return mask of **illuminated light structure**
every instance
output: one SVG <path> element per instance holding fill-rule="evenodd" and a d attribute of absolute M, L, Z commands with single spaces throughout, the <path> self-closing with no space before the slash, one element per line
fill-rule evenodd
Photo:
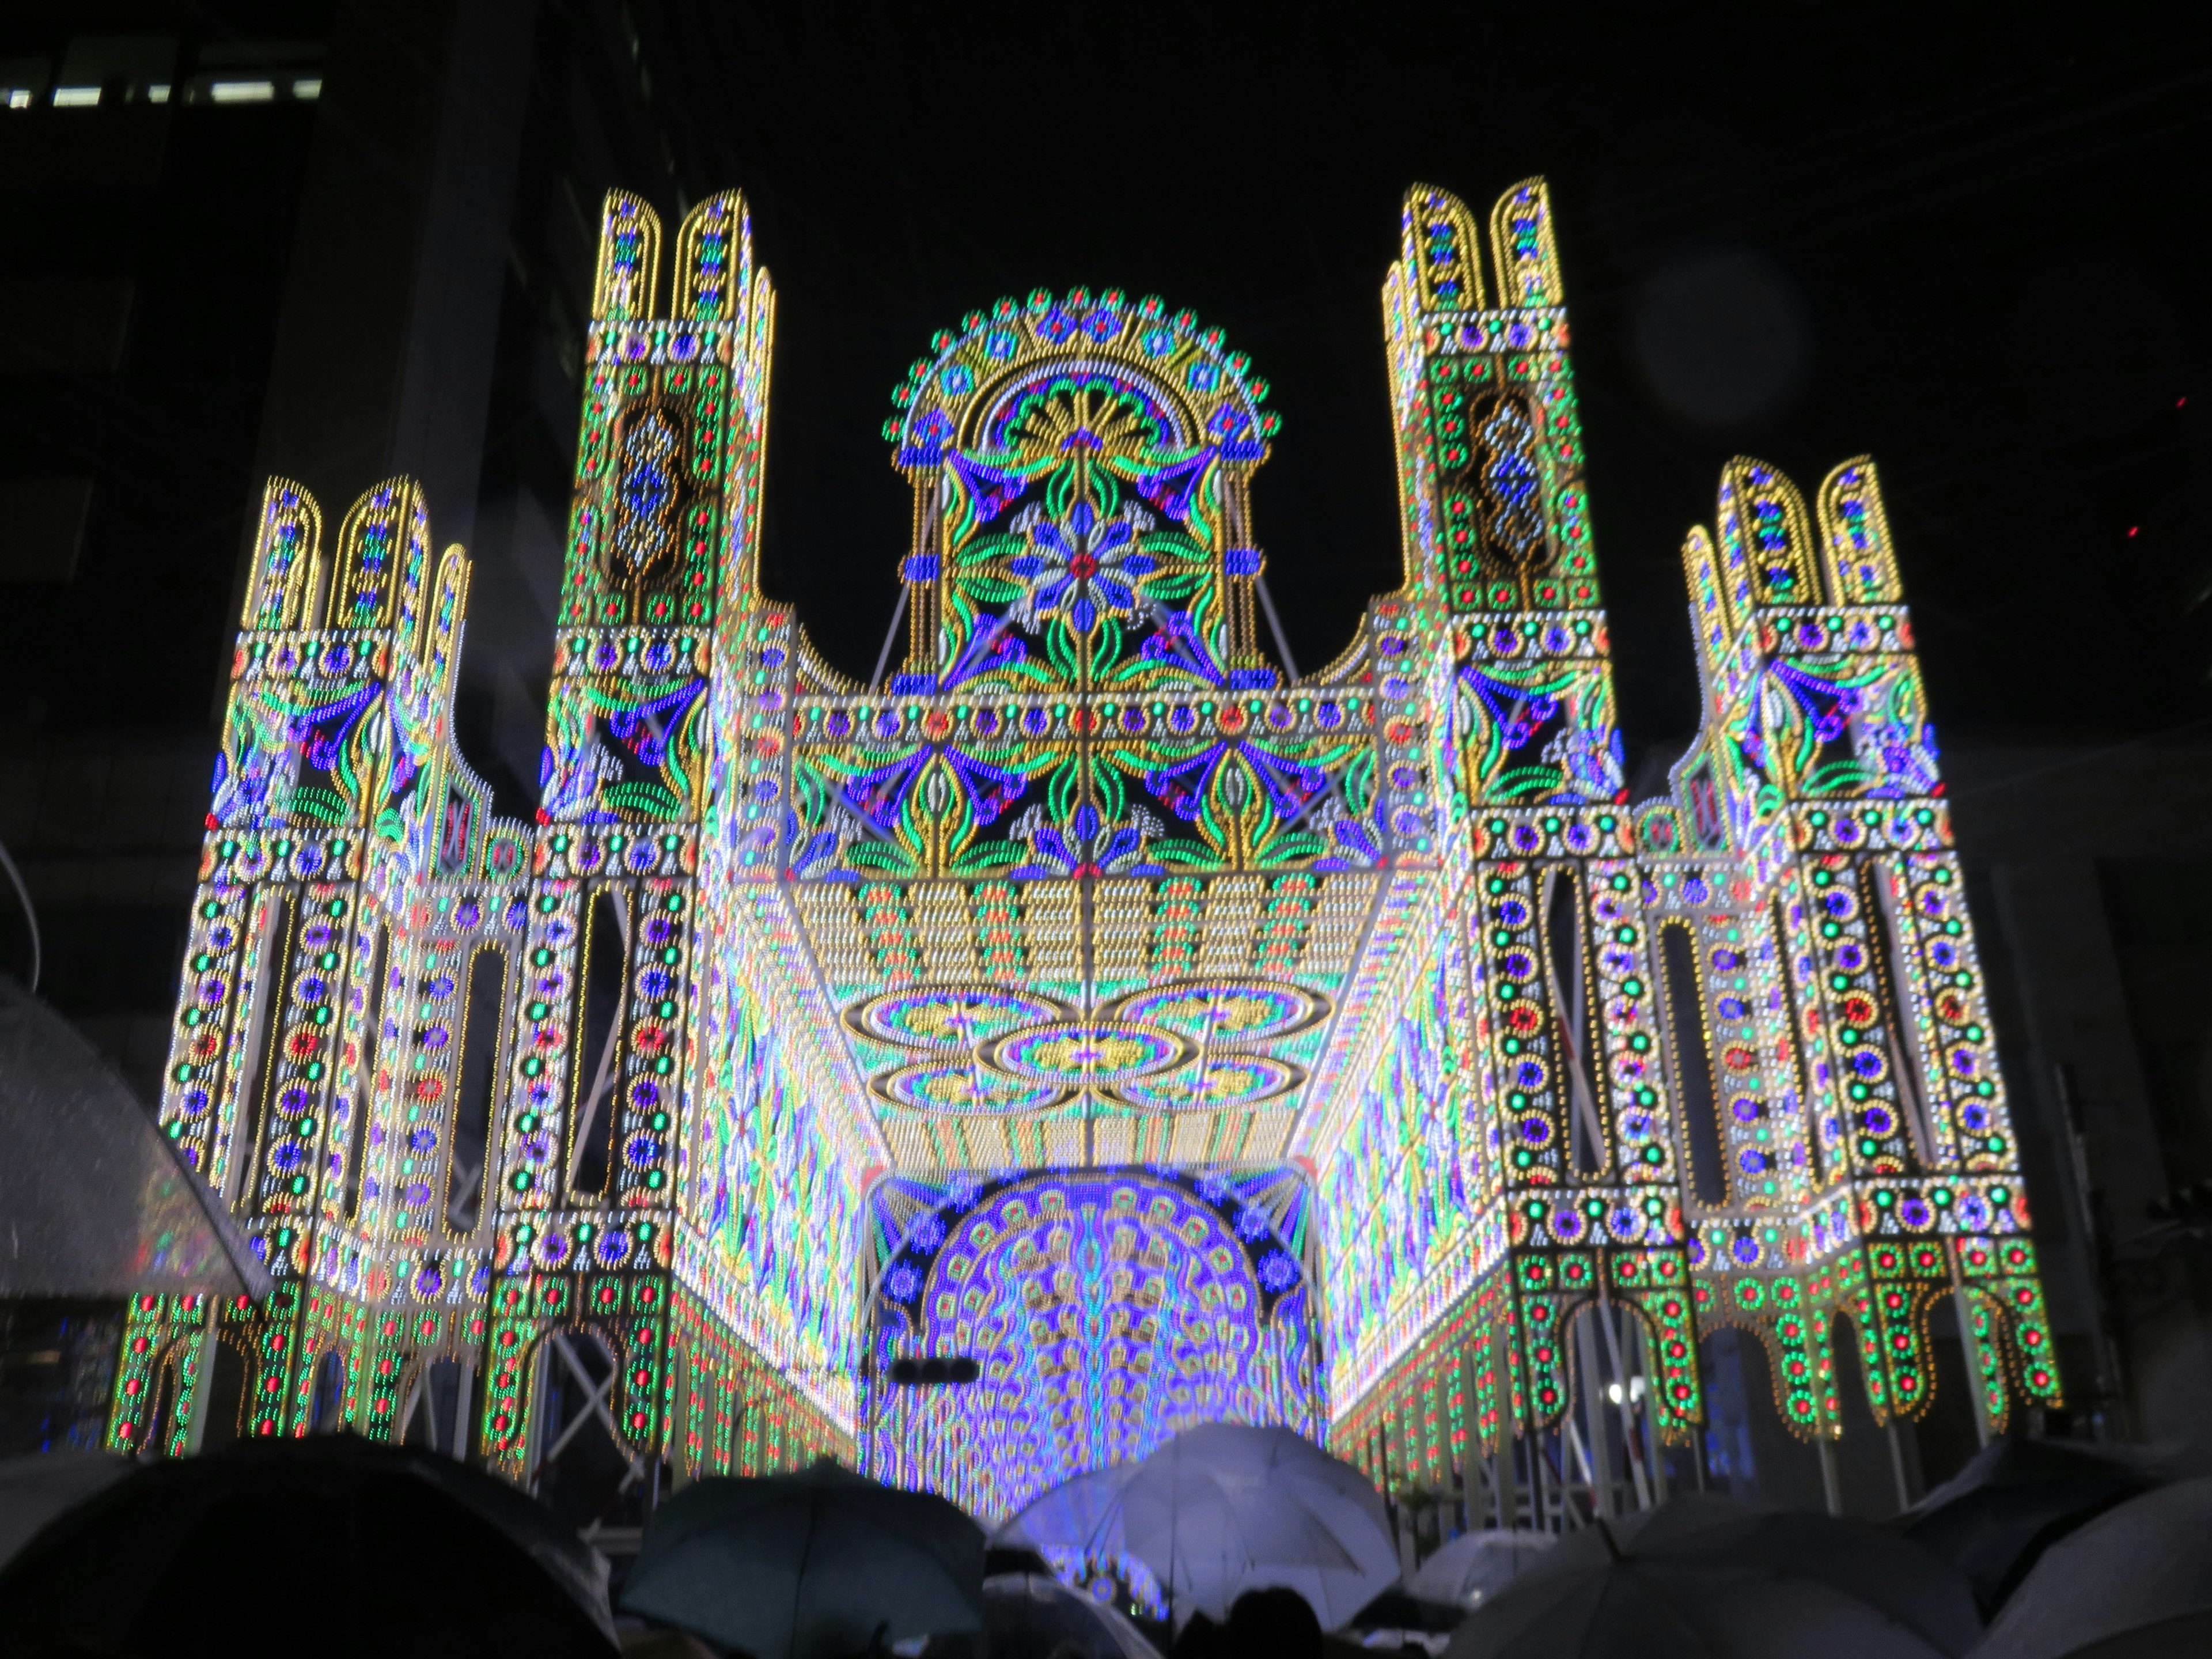
<path fill-rule="evenodd" d="M 608 199 L 538 823 L 493 820 L 447 728 L 467 562 L 431 563 L 423 505 L 404 481 L 378 487 L 349 516 L 328 582 L 306 492 L 271 484 L 241 641 L 163 1120 L 267 1249 L 280 1292 L 259 1309 L 140 1300 L 110 1443 L 198 1443 L 210 1353 L 230 1352 L 245 1432 L 404 1432 L 438 1362 L 482 1379 L 471 1445 L 526 1480 L 592 1415 L 633 1468 L 763 1469 L 827 1449 L 999 1516 L 1066 1473 L 1142 1454 L 1181 1425 L 1226 1416 L 1330 1438 L 1396 1487 L 1526 1465 L 1534 1517 L 1578 1482 L 1597 1503 L 1653 1492 L 1653 1446 L 1700 1421 L 1699 1330 L 1748 1325 L 1775 1355 L 1784 1420 L 1824 1443 L 1838 1433 L 1836 1320 L 1856 1335 L 1878 1418 L 1918 1414 L 1932 1394 L 1927 1311 L 1955 1295 L 1971 1329 L 1984 1417 L 2057 1395 L 2016 1162 L 1872 465 L 1839 468 L 1808 508 L 1771 468 L 1731 465 L 1715 534 L 1691 538 L 1707 721 L 1666 800 L 1626 802 L 1547 197 L 1539 180 L 1507 192 L 1486 228 L 1444 191 L 1416 189 L 1385 296 L 1406 568 L 1334 664 L 1294 678 L 1261 640 L 1267 589 L 1248 492 L 1277 425 L 1250 364 L 1191 314 L 1112 289 L 1005 300 L 939 334 L 897 390 L 885 436 L 915 494 L 901 658 L 866 684 L 832 670 L 758 586 L 756 554 L 772 301 L 733 194 L 684 219 L 663 316 L 658 220 L 632 198 Z M 972 1356 L 972 1387 L 896 1387 L 895 1359 Z"/>
<path fill-rule="evenodd" d="M 561 1431 L 594 1421 L 635 1470 L 663 1454 L 692 1468 L 769 1468 L 851 1445 L 852 1254 L 861 1170 L 881 1161 L 865 1123 L 837 1108 L 836 1066 L 784 972 L 798 939 L 732 851 L 781 716 L 753 681 L 785 652 L 790 620 L 760 602 L 753 570 L 773 299 L 735 195 L 701 203 L 677 234 L 672 315 L 657 315 L 661 229 L 650 208 L 611 196 L 599 260 L 568 564 L 562 587 L 539 823 L 499 822 L 451 744 L 449 709 L 469 570 L 458 548 L 434 567 L 425 503 L 404 479 L 374 488 L 348 514 L 328 566 L 313 498 L 282 479 L 269 485 L 240 640 L 161 1115 L 166 1129 L 231 1202 L 279 1282 L 264 1307 L 137 1303 L 109 1443 L 183 1451 L 214 1436 L 297 1434 L 343 1421 L 374 1437 L 423 1431 L 434 1367 L 455 1368 L 470 1447 L 515 1478 L 532 1479 Z"/>
<path fill-rule="evenodd" d="M 1728 1323 L 1755 1332 L 1771 1358 L 1783 1421 L 1825 1448 L 1841 1434 L 1835 1341 L 1852 1340 L 1876 1422 L 1917 1418 L 1934 1397 L 1929 1311 L 1954 1296 L 1976 1373 L 1975 1412 L 2001 1428 L 2014 1402 L 2054 1404 L 2060 1385 L 1973 939 L 1874 465 L 1862 457 L 1830 474 L 1811 509 L 1771 466 L 1738 459 L 1723 472 L 1716 535 L 1695 530 L 1685 549 L 1706 698 L 1702 733 L 1661 799 L 1625 809 L 1605 636 L 1589 548 L 1559 276 L 1544 185 L 1531 180 L 1498 201 L 1486 240 L 1466 207 L 1443 191 L 1414 190 L 1385 299 L 1407 553 L 1406 586 L 1374 615 L 1404 617 L 1398 720 L 1407 766 L 1431 765 L 1443 782 L 1437 873 L 1415 908 L 1431 923 L 1402 951 L 1379 992 L 1401 1015 L 1334 1049 L 1297 1147 L 1317 1165 L 1334 1441 L 1393 1485 L 1437 1487 L 1481 1455 L 1509 1501 L 1516 1470 L 1609 1494 L 1629 1486 L 1607 1464 L 1625 1450 L 1638 1501 L 1660 1486 L 1656 1447 L 1698 1419 L 1697 1332 Z M 1647 1408 L 1616 1436 L 1595 1381 L 1610 1375 Z"/>

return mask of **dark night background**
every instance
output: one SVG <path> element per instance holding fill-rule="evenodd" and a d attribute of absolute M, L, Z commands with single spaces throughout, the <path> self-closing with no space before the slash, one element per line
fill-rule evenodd
<path fill-rule="evenodd" d="M 164 1060 L 252 514 L 267 473 L 301 477 L 335 520 L 360 490 L 395 471 L 425 479 L 435 532 L 477 557 L 456 720 L 465 751 L 513 815 L 534 803 L 599 202 L 610 187 L 641 193 L 670 221 L 713 190 L 741 187 L 779 297 L 765 523 L 765 580 L 839 667 L 866 676 L 890 620 L 911 506 L 878 432 L 906 364 L 966 312 L 1041 285 L 1154 292 L 1219 325 L 1273 384 L 1285 428 L 1255 487 L 1256 530 L 1297 661 L 1310 672 L 1347 643 L 1365 599 L 1398 582 L 1400 551 L 1378 295 L 1409 185 L 1449 187 L 1480 213 L 1525 175 L 1550 179 L 1571 319 L 1596 539 L 1636 792 L 1656 793 L 1698 719 L 1679 546 L 1737 452 L 1778 463 L 1806 488 L 1858 453 L 1880 463 L 1952 791 L 2069 1373 L 2083 1413 L 2143 1432 L 2198 1434 L 2212 1368 L 2212 1271 L 2203 1238 L 2154 1209 L 2212 1168 L 2212 386 L 2204 295 L 2212 258 L 2212 24 L 2185 7 L 1762 4 L 1354 8 L 775 6 L 704 0 L 18 0 L 0 22 L 0 839 L 22 867 L 45 927 L 44 992 L 149 1093 Z M 0 964 L 27 963 L 27 934 L 0 901 Z M 2075 1183 L 2067 1142 L 2079 1127 L 2090 1180 Z"/>
<path fill-rule="evenodd" d="M 1698 717 L 1678 546 L 1688 524 L 1710 519 L 1719 465 L 1739 449 L 1779 463 L 1808 488 L 1836 461 L 1869 451 L 1882 466 L 1942 729 L 2052 726 L 2135 735 L 2199 720 L 2212 652 L 2207 458 L 2212 397 L 2185 407 L 2208 349 L 2198 294 L 2212 245 L 2202 192 L 2212 62 L 2166 29 L 2082 28 L 2080 15 L 1808 5 L 1609 9 L 1535 18 L 1472 6 L 1285 15 L 1278 27 L 1109 9 L 1038 27 L 1022 7 L 953 24 L 905 8 L 804 22 L 737 5 L 661 14 L 674 56 L 728 65 L 717 92 L 674 106 L 716 178 L 742 184 L 780 296 L 767 527 L 768 580 L 840 665 L 866 674 L 878 646 L 910 507 L 875 433 L 906 362 L 968 308 L 1044 283 L 1157 292 L 1220 325 L 1273 383 L 1285 429 L 1256 486 L 1255 516 L 1299 664 L 1317 665 L 1346 643 L 1364 597 L 1395 585 L 1400 555 L 1377 294 L 1410 182 L 1442 184 L 1485 211 L 1503 187 L 1533 172 L 1551 179 L 1573 319 L 1600 556 L 1631 742 L 1680 744 Z"/>

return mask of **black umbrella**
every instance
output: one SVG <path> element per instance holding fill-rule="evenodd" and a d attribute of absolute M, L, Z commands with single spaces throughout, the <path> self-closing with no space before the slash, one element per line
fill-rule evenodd
<path fill-rule="evenodd" d="M 28 1454 L 0 1461 L 0 1563 L 4 1563 L 56 1517 L 125 1477 L 137 1467 L 130 1459 L 118 1455 L 61 1448 L 50 1452 Z"/>
<path fill-rule="evenodd" d="M 891 1489 L 824 1461 L 805 1471 L 758 1478 L 711 1477 L 688 1486 L 655 1510 L 621 1594 L 624 1610 L 744 1650 L 754 1659 L 839 1659 L 907 1638 L 978 1627 L 982 1620 L 982 1529 L 957 1507 L 937 1495 Z"/>
<path fill-rule="evenodd" d="M 1898 1518 L 1905 1537 L 1950 1561 L 1966 1575 L 1985 1615 L 1993 1613 L 2054 1541 L 2118 1504 L 2173 1480 L 2212 1474 L 2212 1455 L 2196 1448 L 2108 1448 L 2006 1436 L 1984 1447 L 1961 1471 Z"/>
<path fill-rule="evenodd" d="M 1418 1596 L 1401 1587 L 1394 1587 L 1378 1595 L 1350 1620 L 1345 1628 L 1358 1632 L 1388 1630 L 1436 1634 L 1449 1632 L 1465 1620 L 1468 1610 L 1465 1606 L 1445 1604 Z"/>
<path fill-rule="evenodd" d="M 47 1648 L 192 1659 L 296 1645 L 325 1655 L 434 1659 L 509 1653 L 609 1659 L 617 1648 L 605 1594 L 605 1563 L 529 1497 L 491 1475 L 440 1455 L 341 1435 L 243 1443 L 199 1457 L 150 1464 L 51 1522 L 0 1572 L 0 1629 L 27 1651 Z"/>
<path fill-rule="evenodd" d="M 1787 1654 L 1800 1659 L 1960 1659 L 1980 1636 L 1980 1621 L 1964 1577 L 1943 1561 L 1881 1530 L 1822 1516 L 1762 1513 L 1723 1499 L 1691 1495 L 1627 1519 L 1571 1534 L 1499 1593 L 1480 1604 L 1451 1636 L 1445 1659 L 1704 1659 L 1754 1653 Z"/>
<path fill-rule="evenodd" d="M 2212 1477 L 2176 1483 L 2123 1503 L 2054 1543 L 2019 1586 L 1992 1626 L 1975 1659 L 2094 1659 L 2206 1653 L 2212 1632 Z"/>

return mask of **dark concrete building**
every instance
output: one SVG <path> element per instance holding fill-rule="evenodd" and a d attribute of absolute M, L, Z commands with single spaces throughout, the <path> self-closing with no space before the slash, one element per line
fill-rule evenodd
<path fill-rule="evenodd" d="M 167 1051 L 251 529 L 264 477 L 288 474 L 339 505 L 395 472 L 426 482 L 439 538 L 471 546 L 479 586 L 458 708 L 471 758 L 509 812 L 530 811 L 534 794 L 599 200 L 617 185 L 679 212 L 703 189 L 675 147 L 653 95 L 653 66 L 625 7 L 519 0 L 223 4 L 96 3 L 10 7 L 0 23 L 0 834 L 35 907 L 38 991 L 79 1026 L 150 1103 Z M 46 1303 L 0 1306 L 0 1448 L 98 1441 L 118 1325 L 104 1307 Z M 0 971 L 30 977 L 35 944 L 13 891 L 0 898 Z"/>
<path fill-rule="evenodd" d="M 679 212 L 704 188 L 679 156 L 653 98 L 653 67 L 625 7 L 428 2 L 391 4 L 74 4 L 13 9 L 0 37 L 0 303 L 21 319 L 0 351 L 0 839 L 23 872 L 40 920 L 40 986 L 149 1095 L 165 1054 L 251 522 L 264 476 L 292 476 L 334 504 L 397 472 L 424 480 L 439 540 L 468 544 L 477 572 L 459 715 L 470 756 L 509 812 L 528 813 L 534 794 L 599 200 L 617 185 Z M 12 896 L 0 921 L 0 962 L 27 975 L 31 941 Z"/>

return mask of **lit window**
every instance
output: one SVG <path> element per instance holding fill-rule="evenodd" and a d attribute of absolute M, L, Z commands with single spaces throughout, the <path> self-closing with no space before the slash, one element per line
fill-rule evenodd
<path fill-rule="evenodd" d="M 56 87 L 52 97 L 52 104 L 57 107 L 82 107 L 96 106 L 100 100 L 100 88 L 97 86 L 79 86 L 76 87 Z"/>
<path fill-rule="evenodd" d="M 168 101 L 171 89 L 169 84 L 157 82 L 148 85 L 147 96 L 149 101 L 155 104 L 165 104 Z"/>
<path fill-rule="evenodd" d="M 272 81 L 258 81 L 216 82 L 210 84 L 210 92 L 213 101 L 219 103 L 269 102 L 275 97 L 275 88 Z"/>
<path fill-rule="evenodd" d="M 7 106 L 11 109 L 21 109 L 30 106 L 32 95 L 30 90 L 24 88 L 9 88 L 6 92 Z"/>
<path fill-rule="evenodd" d="M 297 79 L 292 84 L 292 93 L 295 99 L 311 101 L 319 99 L 323 84 L 320 78 Z"/>

